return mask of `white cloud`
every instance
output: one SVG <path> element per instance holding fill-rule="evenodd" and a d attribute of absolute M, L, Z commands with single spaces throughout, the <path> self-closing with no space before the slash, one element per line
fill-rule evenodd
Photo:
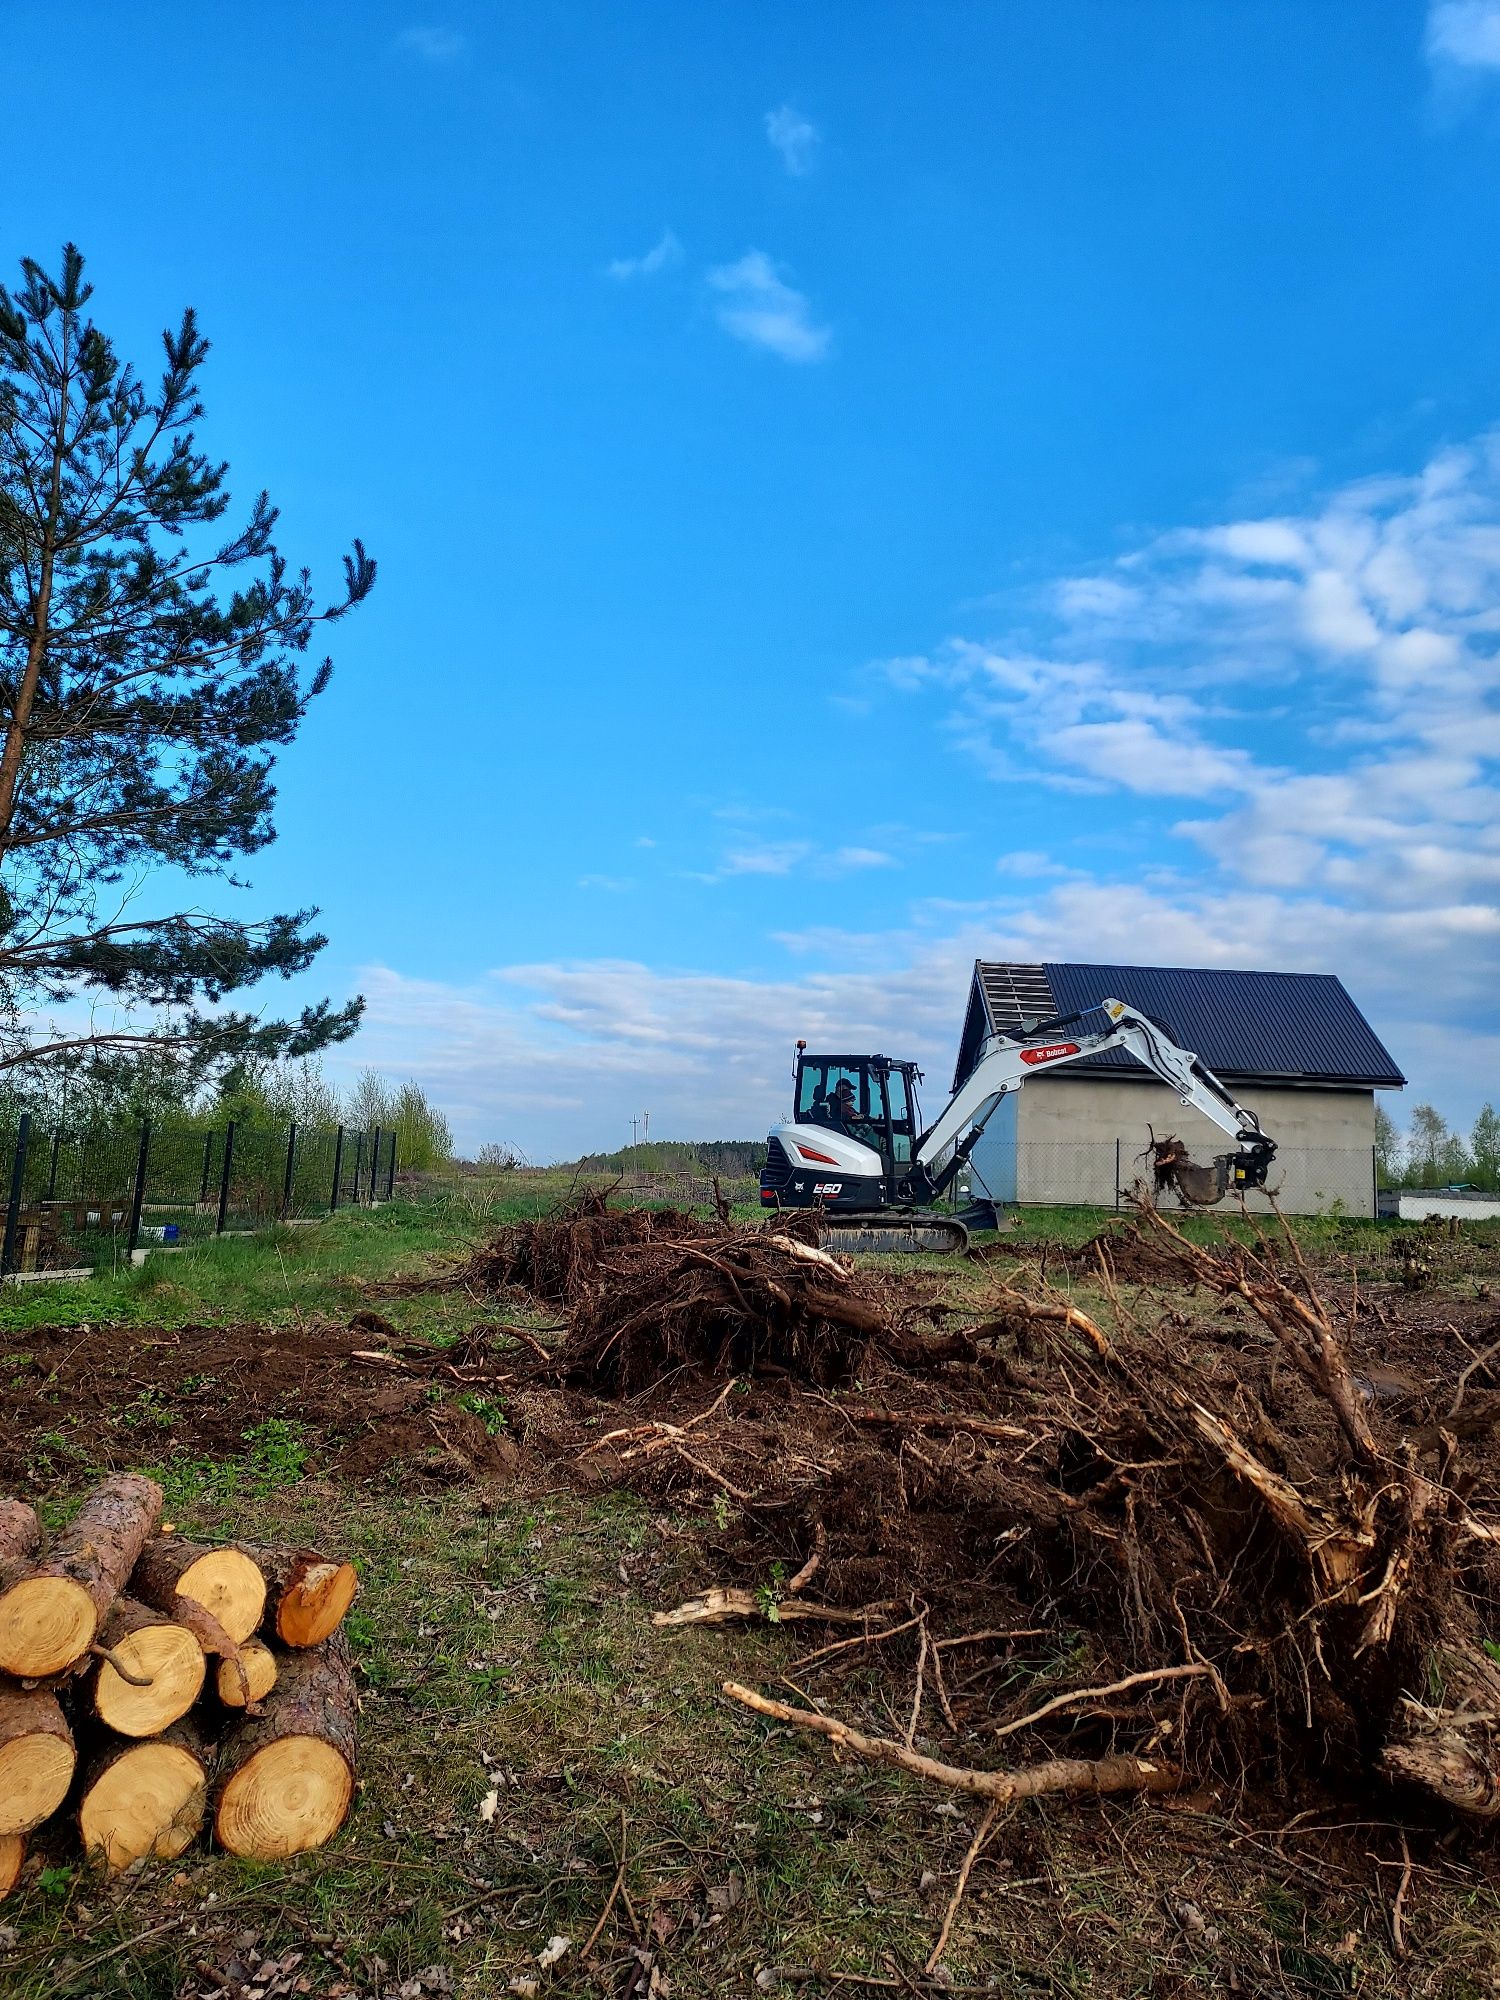
<path fill-rule="evenodd" d="M 670 228 L 666 228 L 655 244 L 640 256 L 615 259 L 606 267 L 608 276 L 619 281 L 626 281 L 636 278 L 653 276 L 680 263 L 684 254 L 680 241 Z"/>
<path fill-rule="evenodd" d="M 754 875 L 781 876 L 788 874 L 812 852 L 811 845 L 803 840 L 773 843 L 765 843 L 733 849 L 723 856 L 718 866 L 719 876 Z"/>
<path fill-rule="evenodd" d="M 460 32 L 439 26 L 411 26 L 397 35 L 395 45 L 398 50 L 411 54 L 428 63 L 443 64 L 455 61 L 467 51 L 467 38 Z"/>
<path fill-rule="evenodd" d="M 848 846 L 838 849 L 830 858 L 830 866 L 834 871 L 861 870 L 895 867 L 899 865 L 894 856 L 882 850 L 861 846 Z"/>
<path fill-rule="evenodd" d="M 793 177 L 802 177 L 811 172 L 821 135 L 814 124 L 787 103 L 766 114 L 765 129 L 768 141 L 781 157 L 786 172 Z"/>
<path fill-rule="evenodd" d="M 768 350 L 790 362 L 809 363 L 825 359 L 831 345 L 831 329 L 814 323 L 808 299 L 784 280 L 765 252 L 752 249 L 736 262 L 709 270 L 707 283 L 721 297 L 716 312 L 720 324 L 737 339 Z"/>
<path fill-rule="evenodd" d="M 1500 0 L 1433 0 L 1426 24 L 1426 48 L 1429 59 L 1436 65 L 1463 69 L 1500 70 Z"/>

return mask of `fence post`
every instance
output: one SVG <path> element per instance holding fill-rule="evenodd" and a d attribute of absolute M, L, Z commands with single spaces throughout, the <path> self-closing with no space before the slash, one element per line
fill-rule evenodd
<path fill-rule="evenodd" d="M 212 1154 L 214 1135 L 211 1130 L 205 1137 L 199 1203 L 200 1208 L 208 1204 Z"/>
<path fill-rule="evenodd" d="M 397 1162 L 397 1133 L 393 1130 L 390 1135 L 390 1157 L 387 1181 L 386 1197 L 389 1201 L 393 1196 L 393 1191 Z"/>
<path fill-rule="evenodd" d="M 381 1128 L 377 1125 L 373 1128 L 368 1187 L 368 1200 L 371 1206 L 376 1205 L 379 1199 L 378 1180 L 380 1157 Z"/>
<path fill-rule="evenodd" d="M 284 1219 L 292 1206 L 294 1171 L 297 1135 L 297 1123 L 293 1119 L 289 1124 L 287 1150 L 283 1181 L 282 1202 L 282 1215 Z"/>
<path fill-rule="evenodd" d="M 30 1134 L 31 1118 L 29 1113 L 22 1113 L 19 1120 L 12 1166 L 11 1181 L 3 1242 L 0 1248 L 0 1277 L 11 1272 L 14 1263 L 16 1233 L 24 1183 L 24 1174 Z"/>
<path fill-rule="evenodd" d="M 356 1134 L 356 1145 L 354 1167 L 352 1199 L 355 1205 L 359 1205 L 361 1194 L 361 1175 L 365 1135 L 362 1131 Z"/>
<path fill-rule="evenodd" d="M 1372 1172 L 1372 1217 L 1378 1217 L 1379 1213 L 1378 1199 L 1380 1186 L 1379 1179 L 1378 1148 L 1373 1144 L 1371 1150 Z"/>
<path fill-rule="evenodd" d="M 59 1158 L 61 1131 L 59 1126 L 54 1132 L 51 1149 L 47 1190 L 45 1198 L 48 1202 L 55 1200 Z"/>
<path fill-rule="evenodd" d="M 1116 1211 L 1120 1209 L 1121 1195 L 1121 1139 L 1117 1136 L 1115 1143 L 1115 1197 L 1114 1206 Z"/>
<path fill-rule="evenodd" d="M 341 1122 L 337 1129 L 334 1158 L 333 1179 L 329 1208 L 331 1213 L 337 1210 L 339 1202 L 345 1129 Z"/>
<path fill-rule="evenodd" d="M 128 1240 L 128 1251 L 133 1254 L 138 1246 L 146 1180 L 151 1127 L 150 1120 L 142 1122 L 133 1193 Z"/>
<path fill-rule="evenodd" d="M 235 1130 L 235 1123 L 232 1119 L 226 1126 L 215 1231 L 215 1235 L 223 1234 L 225 1227 L 229 1201 Z"/>

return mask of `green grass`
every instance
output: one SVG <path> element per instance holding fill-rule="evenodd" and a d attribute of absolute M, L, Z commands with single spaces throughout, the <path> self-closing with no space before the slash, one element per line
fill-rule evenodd
<path fill-rule="evenodd" d="M 297 1426 L 274 1418 L 249 1429 L 233 1464 L 159 1459 L 159 1401 L 143 1393 L 130 1408 L 144 1467 L 156 1468 L 182 1531 L 320 1544 L 357 1562 L 362 1592 L 347 1622 L 363 1693 L 361 1784 L 348 1828 L 325 1850 L 281 1865 L 248 1867 L 197 1845 L 179 1860 L 106 1883 L 81 1866 L 64 1836 L 36 1843 L 42 1866 L 0 1910 L 3 2000 L 156 2000 L 203 1991 L 233 1956 L 301 1951 L 309 1994 L 384 1995 L 438 1965 L 460 2000 L 506 1994 L 511 1980 L 541 1978 L 546 1997 L 618 1992 L 635 1921 L 679 2000 L 757 1993 L 756 1969 L 779 1964 L 892 1978 L 925 1962 L 977 1817 L 977 1808 L 888 1771 L 835 1760 L 822 1745 L 763 1723 L 721 1697 L 729 1676 L 772 1689 L 799 1641 L 777 1627 L 659 1633 L 649 1614 L 715 1581 L 711 1516 L 681 1517 L 625 1492 L 573 1493 L 558 1468 L 538 1464 L 515 1490 L 413 1494 L 392 1474 L 356 1487 L 311 1474 Z M 1245 1992 L 1404 1994 L 1419 1963 L 1424 1994 L 1460 2000 L 1486 1992 L 1500 1905 L 1481 1853 L 1455 1865 L 1414 1835 L 1419 1871 L 1408 1914 L 1421 1959 L 1393 1961 L 1384 1910 L 1354 1878 L 1303 1870 L 1316 1845 L 1249 1836 L 1209 1799 L 1164 1806 L 1036 1802 L 1008 1816 L 972 1885 L 946 1958 L 955 1981 L 1021 1994 L 1103 1997 L 1222 1993 L 1231 1966 Z M 204 1247 L 77 1290 L 6 1292 L 0 1325 L 20 1330 L 40 1319 L 236 1320 L 349 1310 L 366 1285 L 463 1252 L 480 1233 L 558 1191 L 533 1181 L 478 1203 L 439 1189 L 419 1202 Z M 408 1334 L 444 1341 L 473 1319 L 473 1301 L 420 1292 L 377 1302 Z M 910 1701 L 911 1664 L 879 1658 L 830 1695 L 864 1712 Z M 627 1890 L 604 1929 L 597 1975 L 576 1962 L 614 1881 L 624 1824 Z M 920 1259 L 962 1289 L 989 1282 L 982 1268 Z M 70 1487 L 87 1476 L 60 1416 L 56 1445 Z M 554 1933 L 575 1945 L 550 1975 L 538 1974 L 537 1956 Z M 1053 1222 L 1081 1242 L 1102 1217 L 1071 1215 Z M 1214 1943 L 1171 1914 L 1185 1903 L 1201 1911 Z M 1064 1665 L 1052 1657 L 1023 1669 L 1046 1679 Z M 829 1986 L 809 1981 L 779 1990 L 821 1996 Z M 1380 1829 L 1357 1839 L 1394 1853 Z"/>

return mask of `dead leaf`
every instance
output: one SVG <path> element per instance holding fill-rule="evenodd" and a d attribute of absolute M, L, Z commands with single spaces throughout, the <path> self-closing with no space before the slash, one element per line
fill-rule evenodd
<path fill-rule="evenodd" d="M 546 1946 L 538 1956 L 538 1964 L 543 1970 L 548 1969 L 557 1963 L 571 1947 L 572 1939 L 555 1933 L 549 1940 Z"/>
<path fill-rule="evenodd" d="M 736 1874 L 731 1874 L 724 1883 L 709 1887 L 706 1900 L 710 1909 L 719 1914 L 725 1914 L 740 1906 L 744 1899 L 744 1887 L 743 1878 Z"/>
<path fill-rule="evenodd" d="M 494 1820 L 498 1805 L 498 1789 L 492 1788 L 481 1801 L 478 1810 L 478 1816 L 482 1822 L 489 1823 Z"/>

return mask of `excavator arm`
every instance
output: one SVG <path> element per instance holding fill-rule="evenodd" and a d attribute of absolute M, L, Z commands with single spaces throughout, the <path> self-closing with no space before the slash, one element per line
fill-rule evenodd
<path fill-rule="evenodd" d="M 995 1034 L 986 1041 L 977 1062 L 932 1126 L 922 1135 L 914 1151 L 914 1164 L 934 1195 L 942 1193 L 956 1175 L 1002 1100 L 1040 1072 L 1070 1064 L 1099 1052 L 1121 1046 L 1177 1094 L 1181 1103 L 1202 1113 L 1238 1142 L 1238 1153 L 1223 1157 L 1220 1189 L 1262 1187 L 1276 1149 L 1254 1113 L 1240 1104 L 1196 1054 L 1175 1044 L 1159 1026 L 1114 998 L 1099 1003 L 1111 1026 L 1100 1032 L 1070 1036 L 1061 1032 L 1085 1017 L 1076 1015 L 1048 1022 L 1027 1032 Z"/>

